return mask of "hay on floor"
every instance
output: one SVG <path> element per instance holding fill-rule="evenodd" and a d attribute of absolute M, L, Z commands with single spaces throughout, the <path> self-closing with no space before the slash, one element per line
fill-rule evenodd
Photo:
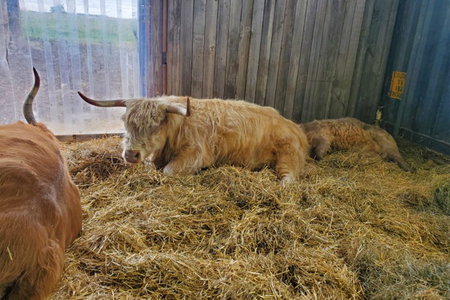
<path fill-rule="evenodd" d="M 447 157 L 407 143 L 402 145 L 406 160 L 418 170 L 415 174 L 405 173 L 392 163 L 357 152 L 336 152 L 319 162 L 310 162 L 304 179 L 297 183 L 283 185 L 271 169 L 255 172 L 233 167 L 211 168 L 193 176 L 167 177 L 149 165 L 129 166 L 121 160 L 120 138 L 108 138 L 94 141 L 64 145 L 64 150 L 73 178 L 80 187 L 84 214 L 83 232 L 68 250 L 64 273 L 59 288 L 50 299 L 329 299 L 450 299 L 450 168 Z"/>

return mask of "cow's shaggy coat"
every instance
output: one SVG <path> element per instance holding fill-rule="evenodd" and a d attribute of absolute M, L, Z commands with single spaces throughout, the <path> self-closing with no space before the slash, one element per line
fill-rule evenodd
<path fill-rule="evenodd" d="M 127 109 L 123 117 L 126 133 L 123 144 L 124 148 L 124 158 L 131 162 L 137 162 L 149 156 L 158 168 L 162 168 L 166 174 L 192 174 L 206 167 L 227 164 L 243 166 L 253 169 L 269 166 L 275 169 L 280 179 L 287 181 L 295 180 L 301 175 L 307 154 L 308 144 L 305 134 L 296 124 L 282 117 L 275 109 L 261 106 L 242 101 L 228 101 L 217 99 L 196 99 L 190 98 L 190 108 L 186 105 L 188 101 L 186 97 L 165 96 L 151 99 L 132 99 L 124 101 Z M 109 103 L 116 103 L 121 100 L 115 100 Z"/>
<path fill-rule="evenodd" d="M 70 177 L 57 140 L 52 133 L 42 123 L 36 123 L 32 114 L 28 119 L 31 125 L 21 122 L 0 126 L 0 300 L 44 299 L 55 287 L 62 272 L 66 247 L 77 237 L 81 229 L 82 220 L 80 194 Z M 36 72 L 36 84 L 24 106 L 25 114 L 28 110 L 39 86 L 39 79 Z"/>
<path fill-rule="evenodd" d="M 370 125 L 353 118 L 341 118 L 343 119 L 321 120 L 317 120 L 303 124 L 299 124 L 306 134 L 310 145 L 310 156 L 318 160 L 322 159 L 331 147 L 338 150 L 345 150 L 354 148 L 358 148 L 373 154 L 380 155 L 384 158 L 387 158 L 397 163 L 400 168 L 407 171 L 412 171 L 402 157 L 399 151 L 396 143 L 392 136 L 384 130 L 374 125 Z"/>

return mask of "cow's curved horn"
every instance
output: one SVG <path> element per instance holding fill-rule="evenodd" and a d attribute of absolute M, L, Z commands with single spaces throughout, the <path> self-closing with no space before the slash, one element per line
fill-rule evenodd
<path fill-rule="evenodd" d="M 33 109 L 33 101 L 39 89 L 40 85 L 40 78 L 38 73 L 36 69 L 33 67 L 33 71 L 35 80 L 34 85 L 32 89 L 28 95 L 23 105 L 23 113 L 26 120 L 29 124 L 35 125 L 37 122 L 34 116 Z"/>
<path fill-rule="evenodd" d="M 95 100 L 88 97 L 78 91 L 79 96 L 88 103 L 95 106 L 102 107 L 125 107 L 126 105 L 126 100 L 122 99 L 110 100 Z"/>
<path fill-rule="evenodd" d="M 177 114 L 184 116 L 190 116 L 190 100 L 188 96 L 187 101 L 186 108 L 183 108 L 176 105 L 170 105 L 166 108 L 166 112 L 168 113 L 172 113 Z"/>

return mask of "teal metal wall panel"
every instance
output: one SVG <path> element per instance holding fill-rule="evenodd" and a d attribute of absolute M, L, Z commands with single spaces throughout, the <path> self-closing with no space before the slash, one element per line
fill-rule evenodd
<path fill-rule="evenodd" d="M 381 106 L 383 110 L 383 120 L 387 128 L 414 141 L 446 153 L 450 153 L 450 22 L 450 0 L 401 0 L 399 6 L 398 12 L 381 101 Z M 389 94 L 391 87 L 392 75 L 394 71 L 406 73 L 404 90 L 400 100 L 391 98 Z"/>

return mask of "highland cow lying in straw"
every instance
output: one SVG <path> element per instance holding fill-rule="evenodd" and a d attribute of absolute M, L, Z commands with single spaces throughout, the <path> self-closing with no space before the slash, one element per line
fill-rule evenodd
<path fill-rule="evenodd" d="M 45 125 L 36 122 L 32 109 L 32 102 L 39 88 L 40 79 L 35 69 L 35 84 L 24 105 L 24 115 L 30 125 L 21 122 L 0 126 L 0 300 L 43 299 L 54 289 L 59 280 L 63 267 L 66 247 L 77 237 L 81 229 L 82 215 L 79 191 L 72 181 L 61 153 L 58 141 Z"/>
<path fill-rule="evenodd" d="M 392 136 L 384 130 L 374 125 L 366 124 L 354 118 L 341 118 L 343 119 L 325 120 L 317 120 L 303 124 L 299 124 L 306 134 L 310 145 L 310 156 L 318 160 L 322 159 L 331 147 L 340 150 L 355 148 L 359 148 L 374 154 L 380 155 L 384 158 L 387 158 L 397 163 L 403 170 L 412 172 L 414 170 L 409 167 L 400 154 L 396 143 Z"/>
<path fill-rule="evenodd" d="M 216 165 L 227 164 L 244 166 L 255 170 L 269 165 L 275 169 L 280 179 L 284 181 L 293 181 L 301 175 L 309 146 L 304 132 L 294 123 L 284 118 L 273 108 L 260 106 L 242 101 L 227 101 L 216 99 L 199 99 L 171 96 L 165 96 L 157 98 L 101 101 L 93 100 L 79 93 L 84 100 L 93 105 L 106 107 L 115 106 L 126 106 L 127 110 L 123 116 L 126 132 L 123 144 L 124 149 L 123 156 L 127 162 L 138 163 L 150 156 L 155 165 L 169 175 L 180 174 L 192 174 L 203 168 Z"/>

